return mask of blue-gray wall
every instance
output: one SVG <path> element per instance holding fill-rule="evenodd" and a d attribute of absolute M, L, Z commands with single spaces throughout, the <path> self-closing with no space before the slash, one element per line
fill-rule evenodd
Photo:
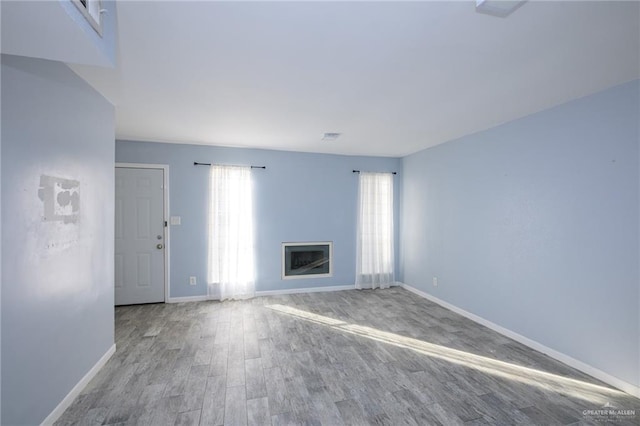
<path fill-rule="evenodd" d="M 2 55 L 2 158 L 1 175 L 2 221 L 2 298 L 1 303 L 2 349 L 2 424 L 40 424 L 114 343 L 113 273 L 114 177 L 114 111 L 112 106 L 65 65 L 50 61 Z M 39 195 L 42 175 L 80 181 L 80 211 L 76 222 L 44 220 L 44 204 Z"/>
<path fill-rule="evenodd" d="M 639 82 L 635 81 L 472 135 L 425 150 L 403 159 L 403 176 L 401 256 L 404 282 L 459 307 L 612 375 L 635 386 L 640 385 L 639 346 L 640 326 L 639 261 Z M 438 276 L 438 287 L 432 285 L 433 276 Z"/>
<path fill-rule="evenodd" d="M 206 296 L 207 259 L 207 220 L 209 167 L 193 166 L 194 161 L 209 163 L 265 165 L 267 170 L 254 169 L 254 206 L 256 241 L 256 291 L 263 291 L 332 286 L 353 285 L 355 278 L 355 238 L 358 177 L 352 173 L 353 169 L 373 171 L 400 171 L 400 159 L 299 153 L 278 151 L 122 141 L 116 141 L 116 160 L 120 162 L 168 164 L 170 180 L 170 215 L 182 217 L 182 224 L 170 228 L 170 297 Z M 293 241 L 333 241 L 334 257 L 334 272 L 331 278 L 281 280 L 281 243 Z M 196 276 L 198 284 L 191 287 L 188 282 L 189 276 Z M 398 204 L 396 201 L 396 225 L 398 216 Z"/>

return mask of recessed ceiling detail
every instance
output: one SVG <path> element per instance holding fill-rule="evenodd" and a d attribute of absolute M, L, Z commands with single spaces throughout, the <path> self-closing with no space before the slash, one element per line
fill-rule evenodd
<path fill-rule="evenodd" d="M 338 139 L 341 135 L 341 133 L 334 133 L 328 132 L 330 133 L 324 133 L 322 139 L 322 140 L 327 141 L 334 141 Z"/>

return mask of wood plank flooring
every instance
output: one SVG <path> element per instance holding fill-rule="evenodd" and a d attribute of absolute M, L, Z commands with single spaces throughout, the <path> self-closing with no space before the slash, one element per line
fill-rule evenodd
<path fill-rule="evenodd" d="M 116 336 L 117 352 L 55 424 L 60 425 L 369 425 L 423 425 L 602 424 L 606 420 L 627 426 L 640 422 L 640 401 L 548 357 L 402 289 L 394 288 L 385 290 L 348 291 L 254 298 L 247 301 L 207 302 L 129 306 L 116 308 Z M 590 414 L 584 410 L 604 410 L 635 410 L 636 416 L 605 417 Z"/>

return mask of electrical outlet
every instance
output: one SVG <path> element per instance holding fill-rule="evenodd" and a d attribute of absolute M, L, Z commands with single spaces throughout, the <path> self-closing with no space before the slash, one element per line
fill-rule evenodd
<path fill-rule="evenodd" d="M 437 277 L 433 277 L 432 282 L 433 282 L 433 286 L 436 287 L 438 286 L 438 279 Z"/>
<path fill-rule="evenodd" d="M 190 276 L 189 279 L 189 284 L 193 286 L 195 286 L 197 284 L 197 280 L 195 276 Z"/>

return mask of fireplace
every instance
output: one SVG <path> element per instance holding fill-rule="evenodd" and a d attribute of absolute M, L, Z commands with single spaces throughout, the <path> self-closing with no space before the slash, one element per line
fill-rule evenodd
<path fill-rule="evenodd" d="M 312 278 L 332 277 L 332 242 L 312 242 L 292 243 L 282 243 L 282 279 L 289 279 Z"/>

